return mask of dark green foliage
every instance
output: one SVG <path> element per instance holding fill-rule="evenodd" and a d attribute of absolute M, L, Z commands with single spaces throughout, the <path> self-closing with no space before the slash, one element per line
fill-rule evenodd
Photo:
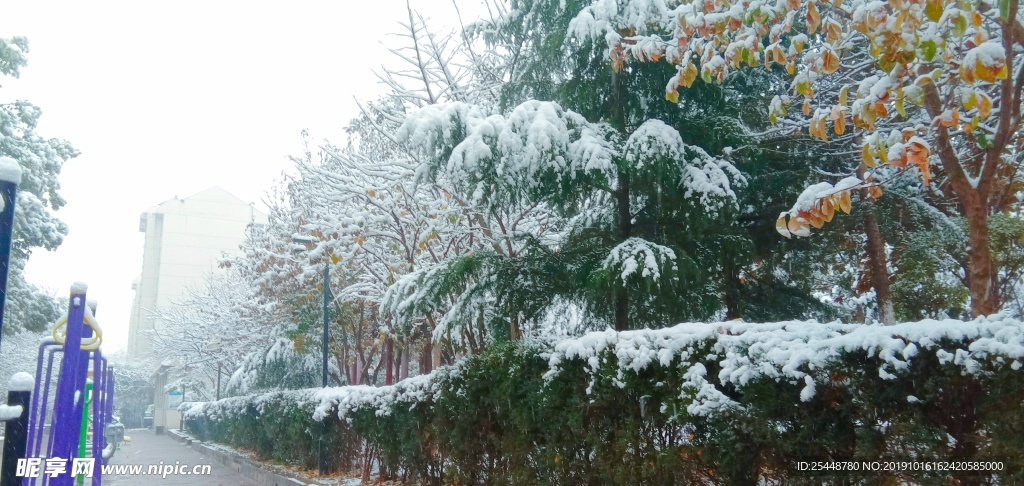
<path fill-rule="evenodd" d="M 939 317 L 944 314 L 955 317 L 965 314 L 968 295 L 967 288 L 961 277 L 963 270 L 962 262 L 966 261 L 966 238 L 964 233 L 951 231 L 947 228 L 912 232 L 906 238 L 898 255 L 899 278 L 891 285 L 898 318 L 910 320 Z"/>
<path fill-rule="evenodd" d="M 980 373 L 966 376 L 954 363 L 940 364 L 935 348 L 922 350 L 896 378 L 882 379 L 877 372 L 883 361 L 871 352 L 855 351 L 843 353 L 825 369 L 804 369 L 817 382 L 816 393 L 806 401 L 801 398 L 802 384 L 761 376 L 740 388 L 719 382 L 717 359 L 709 342 L 682 362 L 677 356 L 667 367 L 654 362 L 637 372 L 621 368 L 609 350 L 599 355 L 596 369 L 583 360 L 563 361 L 556 375 L 546 376 L 550 367 L 543 353 L 519 343 L 503 343 L 464 361 L 456 371 L 435 376 L 433 397 L 418 401 L 392 401 L 385 412 L 367 404 L 354 409 L 343 423 L 332 411 L 326 424 L 331 443 L 332 468 L 353 469 L 368 450 L 384 475 L 427 484 L 743 484 L 784 480 L 789 484 L 946 484 L 954 477 L 977 484 L 1009 484 L 1024 480 L 1024 441 L 1020 426 L 1024 413 L 1024 375 L 1000 357 L 983 361 Z M 187 417 L 188 428 L 201 437 L 252 449 L 274 461 L 313 468 L 316 455 L 314 433 L 322 425 L 312 420 L 312 406 L 295 404 L 309 399 L 280 393 L 257 397 L 225 399 L 242 401 Z M 894 473 L 857 471 L 813 476 L 799 468 L 800 461 L 909 461 L 914 460 L 1002 460 L 1005 470 L 997 474 L 933 472 Z M 706 416 L 686 412 L 694 391 L 683 387 L 685 371 L 698 362 L 707 367 L 707 380 L 739 405 Z M 945 349 L 965 348 L 967 343 L 948 339 L 939 345 Z"/>

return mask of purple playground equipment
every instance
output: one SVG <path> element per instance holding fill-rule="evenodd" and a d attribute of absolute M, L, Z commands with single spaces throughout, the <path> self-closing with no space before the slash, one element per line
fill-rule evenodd
<path fill-rule="evenodd" d="M 25 373 L 17 373 L 11 378 L 7 404 L 0 404 L 0 421 L 6 422 L 3 443 L 3 456 L 0 462 L 0 486 L 33 485 L 39 480 L 46 485 L 61 485 L 84 484 L 87 479 L 95 486 L 102 483 L 102 465 L 116 450 L 116 439 L 107 440 L 105 432 L 113 417 L 114 373 L 99 349 L 103 336 L 86 299 L 86 284 L 76 283 L 71 288 L 68 314 L 57 323 L 53 331 L 53 339 L 47 339 L 39 346 L 35 378 Z M 0 156 L 0 338 L 2 333 L 17 190 L 21 180 L 21 165 L 13 158 Z M 76 459 L 93 458 L 91 478 L 72 469 Z M 28 474 L 18 466 L 34 460 L 38 470 Z M 56 393 L 51 405 L 49 394 L 52 382 L 56 383 Z M 59 371 L 54 371 L 54 357 L 59 353 L 61 357 Z M 87 447 L 91 423 L 92 439 L 91 451 Z M 38 467 L 41 460 L 46 460 L 46 468 Z M 63 459 L 63 470 L 50 465 L 60 465 Z M 47 417 L 52 417 L 52 423 L 47 423 Z"/>
<path fill-rule="evenodd" d="M 36 365 L 36 381 L 29 413 L 29 430 L 25 456 L 29 458 L 55 458 L 66 459 L 64 474 L 41 474 L 37 477 L 23 477 L 23 486 L 39 484 L 57 486 L 74 484 L 77 476 L 81 485 L 84 478 L 71 469 L 74 458 L 95 458 L 91 480 L 92 485 L 100 485 L 102 481 L 102 465 L 114 452 L 117 443 L 108 443 L 104 433 L 113 416 L 113 400 L 114 382 L 113 371 L 99 349 L 102 336 L 86 298 L 86 286 L 77 282 L 71 289 L 68 315 L 58 322 L 53 332 L 53 339 L 47 339 L 40 344 Z M 56 393 L 51 405 L 49 394 L 54 377 L 56 381 Z M 91 449 L 85 448 L 90 427 L 93 431 Z M 62 354 L 58 370 L 53 369 L 56 354 Z M 47 417 L 52 417 L 52 423 L 47 423 Z"/>

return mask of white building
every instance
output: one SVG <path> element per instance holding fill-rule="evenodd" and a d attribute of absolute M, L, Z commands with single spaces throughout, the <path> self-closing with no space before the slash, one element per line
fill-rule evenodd
<path fill-rule="evenodd" d="M 142 275 L 132 283 L 135 294 L 129 326 L 128 353 L 130 357 L 143 358 L 152 355 L 152 350 L 147 331 L 160 328 L 161 323 L 149 314 L 156 309 L 167 309 L 186 299 L 190 289 L 201 288 L 208 274 L 221 271 L 219 264 L 225 253 L 236 255 L 250 228 L 266 225 L 267 216 L 219 187 L 213 187 L 184 199 L 173 198 L 149 209 L 140 216 L 140 229 L 145 235 Z M 158 431 L 162 431 L 165 425 L 177 427 L 177 411 L 168 411 L 167 395 L 159 392 L 154 397 L 156 405 L 155 422 Z M 158 373 L 155 390 L 162 390 L 166 374 Z"/>
<path fill-rule="evenodd" d="M 145 241 L 142 274 L 133 284 L 135 295 L 130 321 L 128 350 L 129 356 L 144 357 L 150 354 L 151 348 L 145 332 L 161 325 L 148 314 L 153 310 L 172 306 L 187 297 L 189 289 L 200 288 L 208 274 L 220 271 L 219 262 L 225 253 L 236 254 L 251 225 L 266 225 L 267 216 L 252 206 L 218 187 L 211 188 L 183 199 L 171 199 L 149 209 L 140 216 L 140 231 L 145 232 Z"/>

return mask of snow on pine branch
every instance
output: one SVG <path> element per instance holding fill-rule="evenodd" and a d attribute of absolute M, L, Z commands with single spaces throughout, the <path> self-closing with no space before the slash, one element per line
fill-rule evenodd
<path fill-rule="evenodd" d="M 647 120 L 625 139 L 606 123 L 590 123 L 580 114 L 562 108 L 557 103 L 532 100 L 518 106 L 506 117 L 490 115 L 484 109 L 460 103 L 424 107 L 411 115 L 398 131 L 398 139 L 423 159 L 432 178 L 446 180 L 463 189 L 472 204 L 502 205 L 550 194 L 545 185 L 554 184 L 568 192 L 588 178 L 595 187 L 615 188 L 620 163 L 624 162 L 635 172 L 659 173 L 657 166 L 675 173 L 680 189 L 686 197 L 696 199 L 705 210 L 713 213 L 737 200 L 732 186 L 745 183 L 745 178 L 731 163 L 711 156 L 698 147 L 685 144 L 677 130 L 659 120 Z"/>
<path fill-rule="evenodd" d="M 614 169 L 614 158 L 619 155 L 609 140 L 612 129 L 606 125 L 587 122 L 581 115 L 561 108 L 557 103 L 532 100 L 518 106 L 506 117 L 491 114 L 483 108 L 462 103 L 429 106 L 412 113 L 399 130 L 396 137 L 425 161 L 432 177 L 438 175 L 466 189 L 472 204 L 480 204 L 503 194 L 521 194 L 537 190 L 541 182 L 550 180 L 560 184 L 569 183 L 586 173 L 610 179 Z"/>
<path fill-rule="evenodd" d="M 603 269 L 617 273 L 625 284 L 639 272 L 640 276 L 644 279 L 650 279 L 656 283 L 660 281 L 662 274 L 662 269 L 668 267 L 675 271 L 676 265 L 676 254 L 671 248 L 653 243 L 641 238 L 634 237 L 626 240 L 612 249 L 601 265 Z"/>
<path fill-rule="evenodd" d="M 713 214 L 727 205 L 736 205 L 736 195 L 733 190 L 733 185 L 742 185 L 746 183 L 746 178 L 734 165 L 725 160 L 713 157 L 699 147 L 685 144 L 678 130 L 660 120 L 652 119 L 643 123 L 630 135 L 625 144 L 625 160 L 637 171 L 648 169 L 655 174 L 660 171 L 649 166 L 663 160 L 670 161 L 669 167 L 678 167 L 677 162 L 682 161 L 679 188 L 687 198 L 696 198 L 707 212 Z"/>
<path fill-rule="evenodd" d="M 451 262 L 445 262 L 411 272 L 400 277 L 394 284 L 390 285 L 384 294 L 381 304 L 380 310 L 382 314 L 389 313 L 395 317 L 398 322 L 410 322 L 423 315 L 429 315 L 442 310 L 435 303 L 442 300 L 439 296 L 444 294 L 447 289 L 448 280 L 443 277 L 450 271 Z"/>

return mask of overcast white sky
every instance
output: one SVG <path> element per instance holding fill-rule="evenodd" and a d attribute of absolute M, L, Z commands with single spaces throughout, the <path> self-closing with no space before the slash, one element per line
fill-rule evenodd
<path fill-rule="evenodd" d="M 132 298 L 131 283 L 141 271 L 143 236 L 138 230 L 139 215 L 149 207 L 176 196 L 185 197 L 217 184 L 244 200 L 258 203 L 289 166 L 287 155 L 300 153 L 300 131 L 308 127 L 314 137 L 341 140 L 341 130 L 357 111 L 353 98 L 372 99 L 382 91 L 371 71 L 389 58 L 381 42 L 394 47 L 398 40 L 390 36 L 406 18 L 405 0 L 250 2 L 233 1 L 117 2 L 65 2 L 0 0 L 0 37 L 23 36 L 29 38 L 29 64 L 19 79 L 0 79 L 0 103 L 24 98 L 44 110 L 38 134 L 69 140 L 82 154 L 65 165 L 60 179 L 67 206 L 56 214 L 70 226 L 69 234 L 57 252 L 36 251 L 28 265 L 28 278 L 65 296 L 72 281 L 89 283 L 89 297 L 99 301 L 98 316 L 109 352 L 125 346 Z M 442 25 L 456 25 L 451 0 L 414 0 L 412 7 Z M 466 21 L 479 9 L 479 0 L 458 0 Z"/>

